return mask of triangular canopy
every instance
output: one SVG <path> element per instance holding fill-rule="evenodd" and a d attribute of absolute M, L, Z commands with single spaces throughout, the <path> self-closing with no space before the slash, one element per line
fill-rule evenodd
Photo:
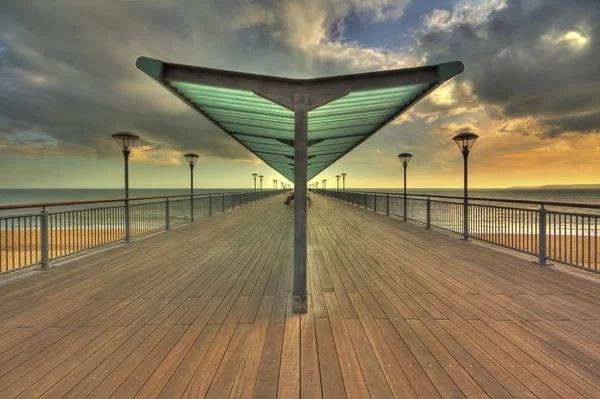
<path fill-rule="evenodd" d="M 308 95 L 308 153 L 307 180 L 310 180 L 397 117 L 441 84 L 462 72 L 464 67 L 459 61 L 415 68 L 312 79 L 292 79 L 235 72 L 174 64 L 140 56 L 136 66 L 208 119 L 289 180 L 294 182 L 294 95 Z"/>

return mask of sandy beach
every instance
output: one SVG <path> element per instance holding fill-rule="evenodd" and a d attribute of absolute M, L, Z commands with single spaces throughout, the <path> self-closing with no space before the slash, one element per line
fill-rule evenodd
<path fill-rule="evenodd" d="M 566 263 L 570 263 L 594 269 L 596 261 L 600 268 L 600 237 L 548 235 L 546 239 L 546 253 L 547 257 Z M 538 235 L 524 234 L 477 234 L 475 237 L 498 244 L 514 248 L 527 252 L 538 253 L 539 239 Z"/>
<path fill-rule="evenodd" d="M 73 230 L 65 230 L 51 231 L 49 242 L 49 252 L 52 259 L 75 252 L 124 239 L 124 231 L 120 228 L 115 229 Z M 566 263 L 571 263 L 594 269 L 596 262 L 600 263 L 600 237 L 595 238 L 584 236 L 572 237 L 568 236 L 548 235 L 547 240 L 547 257 Z M 18 234 L 15 231 L 14 240 L 10 231 L 0 231 L 0 272 L 11 270 L 24 266 L 40 262 L 41 258 L 39 230 L 32 230 Z M 496 235 L 482 234 L 477 234 L 476 237 L 487 241 L 528 252 L 538 252 L 538 239 L 537 235 L 519 234 L 500 234 Z M 132 236 L 144 233 L 144 230 L 132 228 Z"/>
<path fill-rule="evenodd" d="M 4 230 L 0 232 L 0 272 L 11 270 L 24 266 L 37 263 L 41 261 L 41 244 L 39 230 L 33 230 L 11 233 L 13 232 Z M 55 258 L 75 252 L 91 248 L 122 239 L 124 239 L 124 230 L 120 228 L 114 229 L 96 229 L 90 230 L 84 229 L 54 230 L 50 232 L 49 241 L 49 253 L 51 258 Z M 132 229 L 132 235 L 141 234 L 142 230 Z"/>

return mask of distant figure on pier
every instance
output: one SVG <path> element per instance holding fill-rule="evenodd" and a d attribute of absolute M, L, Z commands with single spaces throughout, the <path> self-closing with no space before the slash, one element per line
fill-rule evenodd
<path fill-rule="evenodd" d="M 288 196 L 284 202 L 287 205 L 289 205 L 292 200 L 294 200 L 294 193 L 293 191 L 289 193 Z M 311 199 L 310 194 L 311 193 L 307 193 L 308 208 L 309 207 L 310 209 L 310 206 L 314 201 Z"/>
<path fill-rule="evenodd" d="M 294 193 L 293 191 L 289 193 L 288 194 L 288 195 L 285 201 L 283 202 L 287 205 L 291 204 L 290 203 L 294 198 Z"/>

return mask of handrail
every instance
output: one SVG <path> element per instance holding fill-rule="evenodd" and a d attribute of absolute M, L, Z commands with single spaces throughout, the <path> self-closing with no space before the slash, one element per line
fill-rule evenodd
<path fill-rule="evenodd" d="M 366 191 L 321 190 L 315 192 L 327 195 L 341 201 L 422 224 L 429 228 L 433 227 L 459 234 L 465 239 L 471 238 L 498 245 L 536 256 L 539 264 L 546 264 L 547 259 L 600 273 L 600 212 L 600 204 L 591 204 L 572 202 L 494 198 L 470 197 L 466 209 L 464 197 L 441 195 L 413 194 L 393 193 Z M 516 204 L 512 206 L 501 205 L 501 203 Z M 519 204 L 530 204 L 536 207 L 517 205 Z M 589 212 L 581 212 L 586 208 Z"/>
<path fill-rule="evenodd" d="M 533 205 L 556 206 L 570 207 L 585 208 L 600 209 L 600 204 L 594 204 L 574 202 L 551 201 L 535 200 L 523 200 L 517 199 L 497 198 L 475 197 L 469 196 L 467 199 L 477 201 L 485 201 L 507 203 L 528 204 Z M 460 196 L 451 196 L 427 194 L 411 194 L 407 193 L 407 197 L 439 198 L 448 199 L 464 200 L 464 197 Z M 405 195 L 401 193 L 377 192 L 373 191 L 348 191 L 347 189 L 346 193 L 372 194 L 381 195 L 388 195 L 400 197 Z M 331 192 L 336 190 L 327 190 Z"/>
<path fill-rule="evenodd" d="M 191 194 L 183 194 L 160 196 L 136 197 L 111 199 L 76 201 L 53 202 L 41 203 L 35 203 L 0 205 L 0 210 L 22 209 L 35 208 L 41 208 L 59 206 L 84 205 L 89 204 L 96 204 L 117 202 L 146 200 L 159 199 L 186 198 L 195 197 L 206 197 L 210 195 L 228 195 L 248 193 L 254 193 L 254 191 L 251 190 L 247 191 L 241 191 L 223 192 Z M 277 191 L 279 190 L 264 190 L 267 192 Z"/>
<path fill-rule="evenodd" d="M 172 195 L 76 201 L 68 201 L 6 205 L 0 206 L 0 275 L 34 265 L 41 265 L 42 270 L 50 267 L 50 261 L 94 248 L 118 242 L 130 242 L 131 238 L 153 233 L 210 216 L 277 195 L 284 190 L 270 190 L 256 191 L 239 191 Z M 40 208 L 42 209 L 30 210 L 28 215 L 16 215 L 10 210 Z M 94 204 L 91 206 L 75 206 Z M 111 203 L 114 205 L 100 205 Z"/>

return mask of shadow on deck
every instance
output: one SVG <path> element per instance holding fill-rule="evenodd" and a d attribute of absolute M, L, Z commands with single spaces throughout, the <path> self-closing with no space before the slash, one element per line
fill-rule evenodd
<path fill-rule="evenodd" d="M 0 282 L 0 398 L 156 398 L 321 397 L 388 398 L 485 397 L 600 398 L 600 286 L 598 276 L 583 277 L 554 268 L 537 266 L 522 258 L 319 196 L 309 211 L 309 314 L 300 315 L 290 313 L 292 280 L 292 211 L 281 196 L 116 248 L 82 257 L 46 272 L 35 272 Z"/>

